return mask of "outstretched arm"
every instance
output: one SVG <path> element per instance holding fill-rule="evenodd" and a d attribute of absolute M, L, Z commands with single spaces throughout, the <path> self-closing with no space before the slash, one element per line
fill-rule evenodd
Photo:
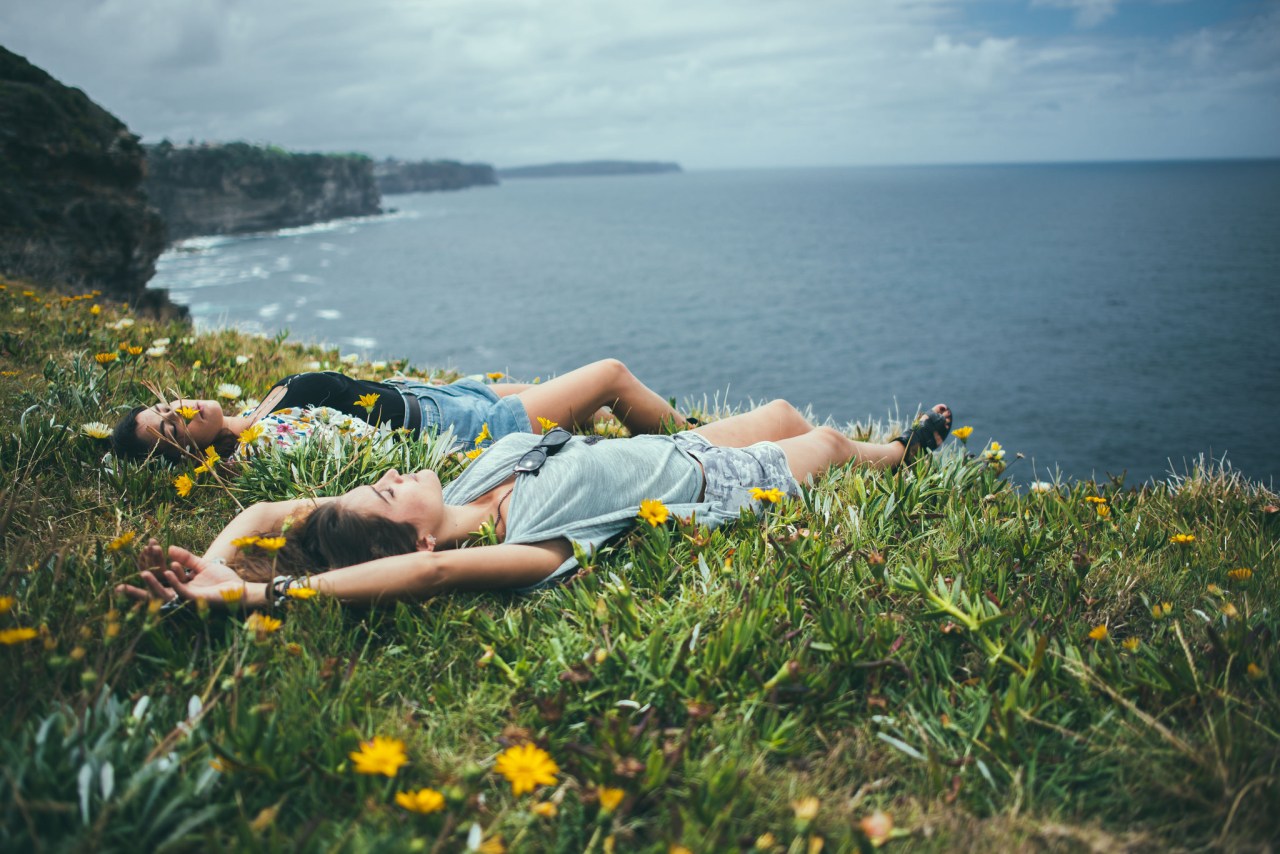
<path fill-rule="evenodd" d="M 565 539 L 533 544 L 504 544 L 438 552 L 421 552 L 385 558 L 312 576 L 306 581 L 312 588 L 345 601 L 374 603 L 387 600 L 425 598 L 451 591 L 499 589 L 528 586 L 544 579 L 572 555 L 572 548 Z M 232 590 L 241 590 L 240 603 L 248 607 L 264 607 L 271 594 L 266 583 L 245 582 L 224 566 L 199 557 L 180 547 L 170 546 L 171 568 L 160 572 L 143 572 L 143 579 L 153 597 L 202 599 L 216 605 L 224 604 Z M 147 598 L 148 592 L 135 586 L 121 589 L 133 598 Z"/>

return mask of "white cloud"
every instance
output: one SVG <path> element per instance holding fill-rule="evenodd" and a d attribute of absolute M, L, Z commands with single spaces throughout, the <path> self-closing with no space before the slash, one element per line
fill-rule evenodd
<path fill-rule="evenodd" d="M 593 157 L 667 158 L 697 167 L 979 160 L 1009 160 L 1276 153 L 1280 134 L 1276 13 L 1171 39 L 1108 36 L 1104 28 L 1058 34 L 993 32 L 969 21 L 971 5 L 957 0 L 905 0 L 873 4 L 828 0 L 703 2 L 595 0 L 376 0 L 363 4 L 326 0 L 298 4 L 274 0 L 61 0 L 56 4 L 6 4 L 0 14 L 6 45 L 96 99 L 147 139 L 249 139 L 304 150 L 364 150 L 376 156 L 453 157 L 505 165 Z M 1080 22 L 1115 12 L 1115 1 L 1035 0 L 1073 8 Z"/>

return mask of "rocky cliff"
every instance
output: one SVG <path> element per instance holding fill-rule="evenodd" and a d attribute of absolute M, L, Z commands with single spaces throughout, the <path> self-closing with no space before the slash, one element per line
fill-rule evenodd
<path fill-rule="evenodd" d="M 164 292 L 145 290 L 165 241 L 163 222 L 149 207 L 140 186 L 145 170 L 142 147 L 125 125 L 78 90 L 65 86 L 22 57 L 0 47 L 0 272 L 56 286 L 101 289 L 106 295 L 144 307 L 172 309 Z"/>
<path fill-rule="evenodd" d="M 147 147 L 148 172 L 145 187 L 153 205 L 161 212 L 172 240 L 197 235 L 242 233 L 298 226 L 343 217 L 380 213 L 380 195 L 373 176 L 373 162 L 365 155 L 331 155 L 291 153 L 275 147 L 263 147 L 240 143 L 175 146 L 167 142 Z"/>
<path fill-rule="evenodd" d="M 374 173 L 381 193 L 386 194 L 456 190 L 478 185 L 496 185 L 498 181 L 493 166 L 486 164 L 464 164 L 459 162 L 443 160 L 431 161 L 405 161 L 386 159 L 375 164 Z"/>

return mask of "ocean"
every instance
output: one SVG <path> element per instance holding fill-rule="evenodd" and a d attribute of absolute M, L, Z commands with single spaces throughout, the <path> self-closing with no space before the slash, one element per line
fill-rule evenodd
<path fill-rule="evenodd" d="M 620 358 L 647 384 L 679 402 L 711 400 L 743 406 L 781 396 L 836 424 L 911 413 L 941 400 L 954 407 L 958 425 L 972 425 L 971 449 L 996 439 L 1008 450 L 1013 480 L 1123 476 L 1129 486 L 1184 473 L 1199 458 L 1222 460 L 1253 481 L 1271 485 L 1280 473 L 1275 433 L 1280 427 L 1280 161 L 1203 162 L 698 171 L 669 175 L 518 180 L 462 192 L 387 196 L 384 215 L 264 234 L 190 240 L 162 256 L 152 286 L 167 288 L 203 328 L 226 325 L 337 345 L 344 352 L 478 373 L 498 370 L 528 381 L 608 356 Z"/>

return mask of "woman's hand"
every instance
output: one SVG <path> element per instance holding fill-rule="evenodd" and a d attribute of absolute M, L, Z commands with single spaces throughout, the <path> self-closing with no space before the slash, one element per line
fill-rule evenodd
<path fill-rule="evenodd" d="M 169 568 L 165 569 L 165 555 L 158 542 L 154 539 L 139 553 L 138 564 L 145 588 L 126 584 L 117 586 L 117 592 L 138 600 L 158 599 L 167 603 L 182 599 L 200 599 L 215 605 L 222 605 L 245 600 L 248 586 L 233 570 L 222 563 L 206 560 L 179 546 L 170 546 L 168 550 Z"/>

